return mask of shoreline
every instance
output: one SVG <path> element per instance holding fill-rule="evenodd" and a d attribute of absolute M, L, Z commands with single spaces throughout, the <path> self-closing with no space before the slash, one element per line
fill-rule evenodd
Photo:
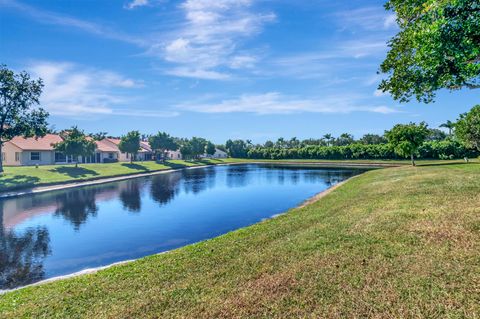
<path fill-rule="evenodd" d="M 287 161 L 282 162 L 266 161 L 255 161 L 238 162 L 211 164 L 177 168 L 154 171 L 143 173 L 137 173 L 117 176 L 94 178 L 86 180 L 70 181 L 46 185 L 40 185 L 35 187 L 15 190 L 4 192 L 0 192 L 0 200 L 4 199 L 17 197 L 47 192 L 79 187 L 97 185 L 126 180 L 130 179 L 146 177 L 175 172 L 189 169 L 204 168 L 212 166 L 242 165 L 255 164 L 296 165 L 302 165 L 315 166 L 327 168 L 382 168 L 397 167 L 402 165 L 382 163 L 355 163 L 351 162 L 343 163 L 321 162 L 309 162 Z"/>
<path fill-rule="evenodd" d="M 277 218 L 287 214 L 295 210 L 300 209 L 313 204 L 356 177 L 363 175 L 365 172 L 354 176 L 353 176 L 326 189 L 318 193 L 307 199 L 298 205 L 287 210 L 281 213 L 278 213 L 247 226 L 236 229 L 218 236 L 206 239 L 173 249 L 140 257 L 135 259 L 131 259 L 115 262 L 107 265 L 91 268 L 84 269 L 70 274 L 57 276 L 45 279 L 34 283 L 19 287 L 10 289 L 0 290 L 0 296 L 11 292 L 30 287 L 37 286 L 57 281 L 95 273 L 115 266 L 128 264 L 139 260 L 143 258 L 160 255 L 182 248 L 215 238 L 219 237 L 238 230 L 249 227 L 253 225 Z M 232 163 L 235 164 L 245 164 L 243 163 Z M 197 167 L 191 167 L 190 169 L 201 167 Z M 221 166 L 226 164 L 217 164 Z"/>

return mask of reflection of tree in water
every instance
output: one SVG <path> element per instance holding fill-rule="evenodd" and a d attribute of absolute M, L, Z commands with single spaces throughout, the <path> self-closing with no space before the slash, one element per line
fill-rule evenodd
<path fill-rule="evenodd" d="M 174 173 L 158 175 L 152 178 L 150 192 L 152 199 L 162 205 L 168 204 L 179 192 L 179 183 L 183 175 L 179 172 L 172 172 Z"/>
<path fill-rule="evenodd" d="M 97 192 L 95 188 L 79 188 L 70 190 L 67 192 L 56 195 L 57 208 L 54 214 L 57 216 L 61 216 L 72 223 L 76 231 L 79 230 L 80 226 L 85 223 L 89 216 L 94 216 L 98 213 L 98 208 L 96 204 L 96 200 L 95 196 Z"/>
<path fill-rule="evenodd" d="M 184 190 L 187 193 L 193 192 L 191 193 L 197 194 L 207 189 L 211 188 L 215 186 L 215 178 L 216 172 L 214 167 L 209 167 L 205 168 L 188 170 L 183 171 Z"/>
<path fill-rule="evenodd" d="M 4 289 L 8 289 L 29 284 L 40 280 L 44 278 L 43 261 L 50 252 L 49 244 L 50 240 L 48 230 L 44 227 L 29 228 L 22 234 L 17 234 L 16 232 L 4 229 L 3 220 L 3 203 L 0 201 L 0 288 Z"/>
<path fill-rule="evenodd" d="M 144 185 L 143 181 L 140 181 L 136 179 L 132 179 L 134 180 L 129 180 L 122 183 L 119 187 L 120 191 L 119 196 L 124 208 L 131 212 L 139 212 L 141 209 L 141 193 L 143 189 Z"/>
<path fill-rule="evenodd" d="M 252 170 L 258 170 L 258 167 L 252 167 L 241 165 L 243 166 L 238 166 L 232 165 L 234 166 L 229 166 L 227 169 L 227 176 L 226 183 L 229 188 L 241 187 L 246 186 L 250 178 L 250 174 Z M 267 173 L 268 175 L 268 170 Z"/>

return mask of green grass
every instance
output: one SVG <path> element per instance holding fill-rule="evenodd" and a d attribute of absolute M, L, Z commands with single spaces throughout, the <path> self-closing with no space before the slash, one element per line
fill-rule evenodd
<path fill-rule="evenodd" d="M 2 192 L 39 186 L 43 186 L 69 182 L 78 181 L 83 181 L 111 177 L 152 172 L 176 168 L 189 167 L 201 165 L 208 165 L 222 163 L 229 160 L 222 161 L 216 160 L 182 161 L 184 160 L 172 160 L 162 164 L 151 161 L 147 162 L 122 163 L 102 164 L 87 164 L 79 165 L 77 168 L 73 165 L 58 165 L 40 166 L 37 168 L 32 166 L 24 167 L 5 167 L 5 172 L 0 177 L 0 192 Z"/>
<path fill-rule="evenodd" d="M 306 207 L 291 210 L 288 214 L 207 241 L 111 268 L 92 274 L 23 289 L 0 296 L 0 318 L 368 318 L 479 318 L 480 312 L 480 163 L 464 165 L 458 164 L 391 168 L 371 171 L 354 178 L 318 201 Z"/>

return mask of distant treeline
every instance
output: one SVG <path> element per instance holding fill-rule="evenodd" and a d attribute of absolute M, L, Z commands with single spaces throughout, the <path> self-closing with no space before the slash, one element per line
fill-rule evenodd
<path fill-rule="evenodd" d="M 254 159 L 329 159 L 333 160 L 350 159 L 402 159 L 395 153 L 393 145 L 387 143 L 381 144 L 367 144 L 353 143 L 345 146 L 306 146 L 299 148 L 276 148 L 254 147 L 247 149 L 243 156 Z M 426 141 L 419 149 L 419 158 L 430 159 L 449 159 L 480 156 L 478 152 L 467 148 L 457 141 L 451 140 L 444 140 L 442 141 Z"/>

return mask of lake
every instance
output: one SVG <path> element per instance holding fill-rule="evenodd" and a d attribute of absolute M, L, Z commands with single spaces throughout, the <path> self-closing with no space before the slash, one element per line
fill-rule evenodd
<path fill-rule="evenodd" d="M 348 178 L 366 171 L 361 169 L 317 168 L 311 166 L 273 165 L 248 165 L 215 166 L 177 171 L 148 177 L 131 179 L 124 181 L 36 194 L 0 200 L 0 289 L 8 289 L 26 285 L 37 281 L 166 251 L 220 235 L 272 217 L 298 205 L 318 193 Z"/>

